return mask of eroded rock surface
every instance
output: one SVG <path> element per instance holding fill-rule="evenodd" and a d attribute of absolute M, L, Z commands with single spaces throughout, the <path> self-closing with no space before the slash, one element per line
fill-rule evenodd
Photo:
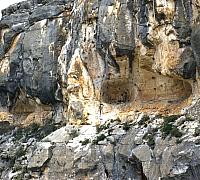
<path fill-rule="evenodd" d="M 87 179 L 91 178 L 96 179 L 199 179 L 199 137 L 200 133 L 199 86 L 200 51 L 199 47 L 200 31 L 199 13 L 200 1 L 196 0 L 83 0 L 28 0 L 13 5 L 2 11 L 2 17 L 0 24 L 0 122 L 1 129 L 0 150 L 0 170 L 2 179 Z"/>
<path fill-rule="evenodd" d="M 193 4 L 186 1 L 162 1 L 114 1 L 70 1 L 59 0 L 55 1 L 25 1 L 9 7 L 2 12 L 3 16 L 0 23 L 1 31 L 1 101 L 2 108 L 11 110 L 18 113 L 19 108 L 23 113 L 39 110 L 46 111 L 55 111 L 59 123 L 64 117 L 70 121 L 85 119 L 91 123 L 94 116 L 111 112 L 113 108 L 118 113 L 143 109 L 143 103 L 146 109 L 161 109 L 174 103 L 182 107 L 191 95 L 197 96 L 198 86 L 198 2 Z M 153 104 L 151 108 L 145 106 L 149 103 Z M 23 108 L 22 101 L 27 101 Z M 30 106 L 29 111 L 25 108 Z M 174 109 L 175 105 L 170 108 Z"/>

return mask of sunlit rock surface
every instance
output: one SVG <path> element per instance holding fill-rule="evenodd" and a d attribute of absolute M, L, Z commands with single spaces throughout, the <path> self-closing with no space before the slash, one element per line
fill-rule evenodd
<path fill-rule="evenodd" d="M 198 179 L 200 174 L 199 167 L 199 128 L 200 112 L 199 108 L 200 42 L 200 35 L 199 0 L 73 0 L 28 0 L 13 5 L 2 11 L 2 18 L 0 22 L 0 126 L 1 131 L 0 150 L 0 170 L 2 179 L 12 179 L 16 178 L 27 179 L 129 179 Z"/>

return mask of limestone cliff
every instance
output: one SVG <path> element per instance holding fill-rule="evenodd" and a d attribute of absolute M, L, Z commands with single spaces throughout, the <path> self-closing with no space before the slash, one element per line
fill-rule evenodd
<path fill-rule="evenodd" d="M 199 147 L 200 133 L 200 94 L 199 90 L 200 62 L 200 0 L 194 0 L 32 0 L 28 0 L 13 5 L 2 11 L 2 18 L 0 22 L 0 147 L 0 165 L 1 179 L 117 179 L 156 179 L 199 179 L 200 173 Z"/>

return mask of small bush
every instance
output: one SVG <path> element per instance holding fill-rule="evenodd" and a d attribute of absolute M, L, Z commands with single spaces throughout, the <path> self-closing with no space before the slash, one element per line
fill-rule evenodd
<path fill-rule="evenodd" d="M 40 126 L 39 124 L 35 123 L 34 122 L 31 126 L 31 130 L 33 134 L 34 133 L 37 132 Z"/>
<path fill-rule="evenodd" d="M 81 142 L 82 145 L 86 145 L 90 143 L 90 139 L 84 139 L 86 140 L 82 141 Z"/>
<path fill-rule="evenodd" d="M 120 118 L 118 116 L 115 120 L 115 121 L 120 122 L 121 122 Z"/>
<path fill-rule="evenodd" d="M 109 129 L 108 131 L 108 135 L 111 135 L 113 131 L 113 129 Z"/>
<path fill-rule="evenodd" d="M 148 145 L 149 145 L 153 150 L 155 146 L 154 133 L 155 132 L 149 132 L 145 134 L 143 138 L 144 139 L 146 140 Z"/>
<path fill-rule="evenodd" d="M 170 133 L 173 128 L 173 125 L 165 122 L 162 128 L 161 127 L 161 131 L 163 135 L 163 137 L 167 137 Z"/>
<path fill-rule="evenodd" d="M 168 123 L 164 124 L 164 125 L 161 130 L 163 137 L 164 138 L 165 138 L 169 135 L 171 135 L 173 137 L 177 137 L 177 138 L 182 136 L 183 135 L 182 132 L 180 132 L 178 128 L 175 126 L 171 124 L 166 124 Z"/>
<path fill-rule="evenodd" d="M 177 145 L 178 144 L 182 143 L 183 140 L 179 138 L 176 140 Z"/>
<path fill-rule="evenodd" d="M 17 141 L 21 139 L 23 136 L 23 129 L 22 128 L 18 128 L 14 134 L 14 136 Z"/>
<path fill-rule="evenodd" d="M 128 131 L 129 130 L 131 125 L 127 122 L 126 121 L 123 125 L 123 130 Z"/>
<path fill-rule="evenodd" d="M 153 128 L 151 130 L 153 134 L 157 132 L 158 132 L 159 128 L 157 127 Z"/>
<path fill-rule="evenodd" d="M 148 134 L 147 139 L 147 143 L 153 150 L 155 146 L 155 142 L 153 134 Z"/>
<path fill-rule="evenodd" d="M 102 134 L 98 136 L 97 137 L 95 140 L 93 140 L 92 144 L 98 144 L 99 141 L 102 141 L 107 137 L 103 134 Z"/>
<path fill-rule="evenodd" d="M 99 135 L 101 136 L 97 136 L 97 141 L 100 142 L 98 141 L 102 141 L 107 137 L 103 134 Z"/>
<path fill-rule="evenodd" d="M 36 123 L 33 123 L 28 126 L 29 127 L 23 128 L 23 132 L 25 135 L 36 134 L 38 131 L 40 127 L 40 125 Z"/>
<path fill-rule="evenodd" d="M 17 164 L 18 165 L 15 164 L 13 168 L 13 170 L 14 172 L 19 171 L 22 169 L 22 166 Z"/>
<path fill-rule="evenodd" d="M 173 127 L 171 131 L 171 135 L 172 137 L 176 137 L 177 138 L 182 137 L 183 133 L 182 135 L 182 131 L 181 133 L 178 128 L 174 126 Z"/>
<path fill-rule="evenodd" d="M 198 137 L 194 142 L 196 145 L 200 145 L 200 139 Z"/>
<path fill-rule="evenodd" d="M 97 133 L 99 133 L 104 130 L 108 129 L 110 125 L 110 124 L 109 122 L 107 126 L 106 124 L 98 125 L 96 127 Z"/>
<path fill-rule="evenodd" d="M 24 156 L 26 153 L 26 152 L 23 146 L 20 146 L 17 150 L 15 156 L 16 158 Z"/>
<path fill-rule="evenodd" d="M 147 123 L 149 121 L 147 120 L 151 120 L 150 119 L 148 115 L 144 115 L 140 121 L 138 123 L 139 125 L 143 125 Z"/>
<path fill-rule="evenodd" d="M 172 116 L 168 116 L 164 117 L 164 121 L 169 123 L 170 122 L 175 122 L 175 120 L 176 120 L 181 116 L 179 115 L 170 115 Z"/>
<path fill-rule="evenodd" d="M 164 123 L 161 129 L 161 130 L 163 137 L 164 138 L 168 136 L 169 135 L 173 136 L 174 137 L 181 137 L 182 135 L 182 134 L 177 127 L 173 125 L 173 121 L 174 123 L 176 119 L 177 120 L 180 116 L 181 115 L 170 115 L 172 116 L 168 116 L 164 117 Z"/>

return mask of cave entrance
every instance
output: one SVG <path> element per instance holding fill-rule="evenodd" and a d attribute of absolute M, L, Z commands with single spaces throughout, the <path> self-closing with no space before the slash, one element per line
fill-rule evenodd
<path fill-rule="evenodd" d="M 107 80 L 103 83 L 102 88 L 102 98 L 103 102 L 111 104 L 117 104 L 124 103 L 132 101 L 133 97 L 132 89 L 130 83 L 128 79 L 114 79 L 110 80 Z"/>
<path fill-rule="evenodd" d="M 148 71 L 144 69 L 140 69 L 140 73 L 136 73 L 133 79 L 129 78 L 118 78 L 108 79 L 103 82 L 101 89 L 101 98 L 102 102 L 110 104 L 116 104 L 133 103 L 145 105 L 144 104 L 148 106 L 150 102 L 152 108 L 155 102 L 155 108 L 162 107 L 159 105 L 174 104 L 178 104 L 183 102 L 191 96 L 192 92 L 192 86 L 188 81 L 180 79 L 164 76 L 160 74 Z"/>

